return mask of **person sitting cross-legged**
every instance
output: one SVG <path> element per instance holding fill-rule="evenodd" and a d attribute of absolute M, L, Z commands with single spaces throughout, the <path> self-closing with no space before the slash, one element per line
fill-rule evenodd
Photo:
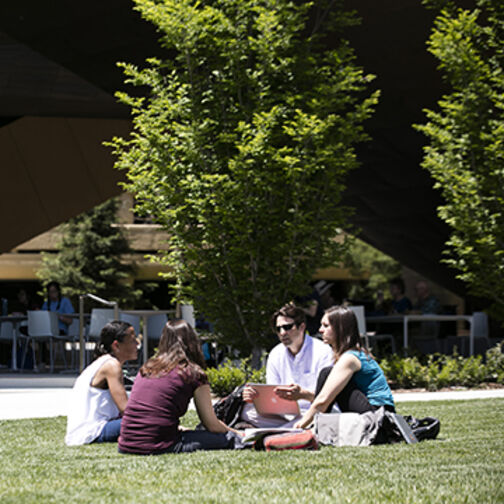
<path fill-rule="evenodd" d="M 241 446 L 240 435 L 217 418 L 212 406 L 210 389 L 207 376 L 203 369 L 205 364 L 199 340 L 192 327 L 185 320 L 170 320 L 163 329 L 157 354 L 146 362 L 141 368 L 135 380 L 124 415 L 118 445 L 119 452 L 127 454 L 150 455 L 165 453 L 185 453 L 200 450 L 234 449 Z M 186 412 L 192 397 L 199 417 L 206 430 L 194 430 L 183 429 L 178 421 Z"/>
<path fill-rule="evenodd" d="M 303 309 L 292 304 L 288 304 L 275 312 L 271 318 L 271 326 L 281 342 L 270 351 L 266 366 L 266 384 L 278 385 L 274 392 L 280 397 L 292 401 L 298 401 L 301 413 L 305 412 L 313 399 L 318 375 L 320 371 L 332 363 L 332 354 L 330 348 L 322 343 L 319 339 L 309 336 L 306 332 L 305 313 Z M 257 412 L 252 403 L 258 391 L 252 386 L 248 385 L 243 389 L 243 398 L 246 403 L 241 414 L 241 419 L 255 427 L 274 427 L 286 424 L 286 419 L 282 417 L 262 416 Z"/>
<path fill-rule="evenodd" d="M 359 334 L 357 320 L 353 311 L 346 307 L 340 306 L 335 306 L 327 309 L 321 323 L 320 332 L 325 343 L 332 348 L 335 364 L 323 370 L 318 377 L 315 397 L 311 405 L 300 420 L 293 427 L 307 428 L 312 424 L 315 414 L 331 411 L 332 406 L 336 403 L 342 412 L 353 412 L 362 413 L 375 410 L 382 406 L 389 411 L 395 412 L 395 406 L 391 391 L 382 369 L 367 350 L 361 346 L 361 339 Z"/>
<path fill-rule="evenodd" d="M 122 420 L 121 416 L 125 410 L 128 399 L 123 382 L 123 376 L 122 365 L 129 360 L 135 360 L 137 356 L 138 343 L 134 329 L 130 324 L 122 321 L 112 321 L 104 326 L 100 334 L 100 339 L 95 349 L 96 360 L 86 367 L 77 379 L 72 390 L 68 407 L 67 426 L 65 441 L 68 446 L 82 445 L 97 442 L 113 442 L 117 441 Z"/>

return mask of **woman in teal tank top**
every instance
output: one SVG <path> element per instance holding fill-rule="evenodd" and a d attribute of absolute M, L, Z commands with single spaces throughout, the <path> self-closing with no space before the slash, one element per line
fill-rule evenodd
<path fill-rule="evenodd" d="M 324 342 L 332 347 L 335 362 L 334 366 L 323 369 L 319 376 L 314 400 L 310 408 L 299 422 L 294 426 L 304 428 L 311 424 L 316 413 L 329 411 L 336 402 L 342 412 L 351 411 L 361 413 L 375 410 L 382 406 L 389 411 L 395 411 L 392 393 L 382 370 L 369 352 L 362 346 L 356 317 L 352 310 L 343 306 L 334 306 L 325 311 L 319 331 Z"/>

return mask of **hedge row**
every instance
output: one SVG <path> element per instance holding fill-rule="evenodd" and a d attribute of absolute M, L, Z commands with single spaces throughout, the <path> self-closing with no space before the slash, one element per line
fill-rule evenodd
<path fill-rule="evenodd" d="M 381 360 L 380 364 L 392 388 L 414 388 L 421 387 L 430 390 L 437 390 L 444 387 L 453 386 L 475 387 L 483 383 L 493 382 L 504 385 L 504 366 L 503 341 L 486 351 L 485 358 L 480 355 L 464 358 L 455 352 L 451 355 L 433 354 L 421 360 L 417 357 L 408 357 L 402 358 L 397 355 Z"/>
<path fill-rule="evenodd" d="M 487 351 L 485 356 L 462 357 L 455 352 L 450 356 L 439 354 L 429 355 L 422 359 L 415 357 L 401 357 L 397 355 L 381 360 L 380 364 L 392 388 L 426 388 L 430 390 L 436 390 L 449 386 L 457 386 L 474 387 L 484 383 L 491 382 L 504 385 L 504 366 L 503 341 Z M 210 385 L 214 394 L 221 397 L 227 395 L 237 386 L 246 382 L 265 383 L 265 367 L 258 370 L 252 370 L 250 366 L 250 359 L 244 359 L 237 364 L 227 361 L 218 368 L 211 368 L 206 370 Z"/>

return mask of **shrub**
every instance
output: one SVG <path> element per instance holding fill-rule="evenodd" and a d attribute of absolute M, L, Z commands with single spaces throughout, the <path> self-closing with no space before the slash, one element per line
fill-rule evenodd
<path fill-rule="evenodd" d="M 448 357 L 443 360 L 443 364 L 437 376 L 437 388 L 455 385 L 458 383 L 460 366 L 458 356 Z"/>
<path fill-rule="evenodd" d="M 421 364 L 417 357 L 406 357 L 401 360 L 398 372 L 397 382 L 400 387 L 408 388 L 423 387 L 427 386 L 428 383 L 426 367 Z"/>
<path fill-rule="evenodd" d="M 422 361 L 416 356 L 404 358 L 398 355 L 393 355 L 380 361 L 380 365 L 392 388 L 409 388 L 424 387 L 430 390 L 437 390 L 444 387 L 453 386 L 461 386 L 472 387 L 484 382 L 495 382 L 504 385 L 504 356 L 503 352 L 504 342 L 501 342 L 486 352 L 484 363 L 482 356 L 476 356 L 465 358 L 455 352 L 451 356 L 436 354 L 425 356 Z M 240 360 L 238 367 L 231 361 L 224 362 L 218 369 L 213 368 L 206 370 L 212 390 L 217 396 L 224 396 L 228 394 L 237 386 L 246 382 L 265 383 L 266 371 L 264 366 L 258 370 L 253 370 L 250 364 L 250 358 Z"/>
<path fill-rule="evenodd" d="M 479 356 L 473 356 L 463 360 L 462 365 L 459 372 L 459 384 L 465 386 L 475 386 L 482 382 L 484 382 L 487 374 L 486 371 L 485 366 L 482 362 L 482 357 L 478 355 Z"/>
<path fill-rule="evenodd" d="M 500 343 L 486 351 L 486 369 L 487 373 L 486 380 L 492 382 L 496 382 L 500 384 L 504 384 L 504 357 L 503 348 L 504 342 L 500 342 Z"/>
<path fill-rule="evenodd" d="M 210 368 L 206 370 L 212 392 L 219 397 L 227 396 L 236 387 L 243 384 L 247 381 L 255 383 L 265 383 L 265 376 L 266 374 L 264 366 L 257 370 L 253 370 L 250 365 L 250 358 L 240 360 L 238 367 L 232 361 L 227 360 L 217 368 Z"/>

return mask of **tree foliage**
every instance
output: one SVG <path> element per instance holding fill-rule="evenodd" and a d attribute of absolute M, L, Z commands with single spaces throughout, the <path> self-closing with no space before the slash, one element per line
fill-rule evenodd
<path fill-rule="evenodd" d="M 388 291 L 389 284 L 393 279 L 401 276 L 402 271 L 401 264 L 391 257 L 361 240 L 356 238 L 352 238 L 344 261 L 345 267 L 349 268 L 353 276 L 357 278 L 364 278 L 364 280 L 360 280 L 353 283 L 350 288 L 348 294 L 348 299 L 358 300 L 371 299 L 378 300 L 380 290 L 384 295 L 385 299 L 390 299 L 390 295 Z"/>
<path fill-rule="evenodd" d="M 355 65 L 351 48 L 339 39 L 342 28 L 356 21 L 351 14 L 342 12 L 338 2 L 292 2 L 284 0 L 135 0 L 136 8 L 144 18 L 157 26 L 166 56 L 162 59 L 149 58 L 144 69 L 121 63 L 129 83 L 149 92 L 141 97 L 118 92 L 119 99 L 132 109 L 134 129 L 130 139 L 113 138 L 117 168 L 127 170 L 127 189 L 137 195 L 138 211 L 152 214 L 170 234 L 170 251 L 159 259 L 170 266 L 177 280 L 177 300 L 193 300 L 197 310 L 210 319 L 226 340 L 245 352 L 273 342 L 268 330 L 268 319 L 273 310 L 303 291 L 316 268 L 326 266 L 339 258 L 342 246 L 335 240 L 348 212 L 340 204 L 346 173 L 357 166 L 354 144 L 365 139 L 362 123 L 370 115 L 378 96 L 365 91 L 371 78 Z M 329 35 L 338 43 L 331 51 L 323 45 Z"/>
<path fill-rule="evenodd" d="M 473 10 L 459 8 L 455 2 L 441 2 L 443 7 L 437 18 L 428 43 L 429 50 L 440 62 L 439 67 L 452 90 L 439 101 L 439 111 L 426 110 L 428 121 L 425 125 L 415 126 L 429 137 L 430 143 L 425 149 L 423 165 L 435 179 L 435 187 L 441 190 L 445 204 L 438 209 L 439 215 L 451 228 L 446 261 L 460 271 L 458 277 L 466 282 L 473 294 L 492 300 L 494 313 L 504 320 L 504 72 L 504 3 L 500 0 L 475 0 Z"/>
<path fill-rule="evenodd" d="M 135 268 L 122 260 L 130 251 L 128 242 L 120 226 L 115 226 L 118 203 L 116 199 L 112 199 L 72 219 L 61 227 L 63 237 L 57 254 L 42 253 L 43 265 L 37 274 L 45 286 L 50 280 L 59 282 L 65 295 L 76 298 L 80 294 L 91 293 L 108 300 L 118 301 L 120 308 L 132 307 L 135 300 L 139 298 L 141 292 L 133 289 L 129 281 Z"/>

